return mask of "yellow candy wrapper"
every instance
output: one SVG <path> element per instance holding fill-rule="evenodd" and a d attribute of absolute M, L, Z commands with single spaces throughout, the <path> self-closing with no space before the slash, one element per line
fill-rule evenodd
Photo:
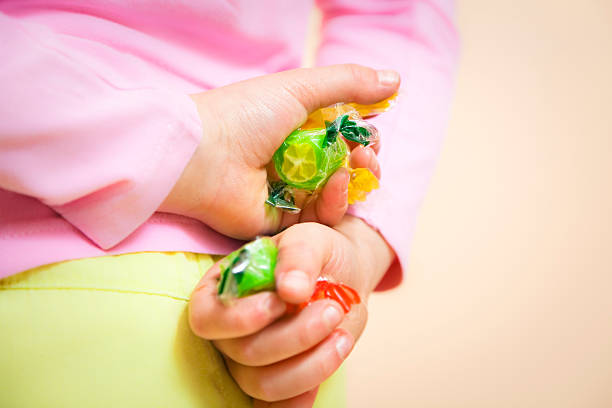
<path fill-rule="evenodd" d="M 348 203 L 351 205 L 358 201 L 365 201 L 368 193 L 375 189 L 379 189 L 379 181 L 369 169 L 363 168 L 359 168 L 355 169 L 349 169 L 350 177 L 348 189 Z"/>

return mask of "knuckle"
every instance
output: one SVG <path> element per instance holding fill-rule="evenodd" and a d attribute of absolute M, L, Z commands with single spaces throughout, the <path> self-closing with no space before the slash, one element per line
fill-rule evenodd
<path fill-rule="evenodd" d="M 318 214 L 320 223 L 327 226 L 331 227 L 339 223 L 342 218 L 346 212 L 348 208 L 348 204 L 345 200 L 344 202 L 338 202 L 332 203 L 324 210 L 320 211 L 320 214 Z"/>
<path fill-rule="evenodd" d="M 258 399 L 269 402 L 272 402 L 278 399 L 277 393 L 275 389 L 273 389 L 272 383 L 268 381 L 266 377 L 262 375 L 256 375 L 251 382 L 250 381 L 246 389 L 242 388 L 249 395 Z"/>
<path fill-rule="evenodd" d="M 259 313 L 258 309 L 253 309 L 250 314 L 240 313 L 235 313 L 229 321 L 228 323 L 232 325 L 237 332 L 241 333 L 248 332 L 254 325 L 255 321 L 259 321 Z"/>
<path fill-rule="evenodd" d="M 318 223 L 312 222 L 300 224 L 304 230 L 300 234 L 301 240 L 306 243 L 309 242 L 308 237 L 312 236 L 327 232 L 328 227 L 322 225 Z"/>
<path fill-rule="evenodd" d="M 308 110 L 309 111 L 316 109 L 318 95 L 317 94 L 316 87 L 311 81 L 307 80 L 308 76 L 306 75 L 296 75 L 296 78 L 285 85 L 286 91 L 301 105 L 304 110 L 304 114 L 306 115 Z M 301 72 L 305 72 L 304 69 L 300 69 Z"/>
<path fill-rule="evenodd" d="M 300 331 L 299 336 L 300 344 L 303 348 L 307 348 L 311 347 L 317 343 L 328 334 L 331 330 L 325 323 L 321 317 L 320 319 L 320 313 L 325 309 L 318 309 L 321 311 L 317 317 L 312 319 L 305 324 L 304 330 Z M 326 302 L 318 302 L 324 304 Z"/>
<path fill-rule="evenodd" d="M 202 338 L 206 338 L 210 336 L 206 328 L 210 327 L 206 324 L 206 316 L 204 312 L 203 314 L 202 308 L 192 303 L 189 308 L 189 323 L 190 327 L 194 334 Z"/>
<path fill-rule="evenodd" d="M 282 241 L 284 253 L 298 253 L 305 254 L 302 250 L 307 251 L 308 245 L 308 240 L 306 237 L 307 232 L 303 228 L 301 232 L 295 227 L 305 224 L 298 224 L 292 228 L 294 229 L 290 233 L 284 236 Z"/>
<path fill-rule="evenodd" d="M 236 353 L 235 360 L 240 363 L 246 365 L 253 366 L 257 364 L 260 354 L 253 345 L 252 342 L 244 341 L 239 343 L 236 349 Z"/>
<path fill-rule="evenodd" d="M 345 73 L 350 80 L 350 82 L 356 84 L 348 90 L 348 97 L 351 101 L 355 101 L 357 102 L 363 99 L 363 93 L 364 89 L 371 88 L 378 85 L 377 74 L 373 69 L 356 64 L 346 64 L 344 67 Z"/>
<path fill-rule="evenodd" d="M 314 260 L 316 255 L 316 251 L 312 248 L 313 243 L 306 239 L 301 239 L 296 243 L 295 250 L 300 252 L 302 259 L 309 260 Z"/>
<path fill-rule="evenodd" d="M 270 316 L 266 307 L 260 303 L 260 304 L 252 306 L 247 309 L 243 308 L 242 310 L 232 314 L 231 318 L 227 322 L 232 325 L 232 327 L 243 335 L 249 334 L 251 332 L 264 326 L 269 322 Z"/>
<path fill-rule="evenodd" d="M 346 64 L 346 69 L 350 77 L 357 83 L 371 82 L 376 79 L 376 75 L 373 69 L 365 67 L 361 65 L 355 64 Z"/>
<path fill-rule="evenodd" d="M 311 346 L 313 337 L 311 330 L 313 330 L 313 324 L 309 322 L 304 329 L 297 332 L 296 337 L 298 347 L 302 350 L 309 348 Z"/>
<path fill-rule="evenodd" d="M 312 371 L 313 376 L 321 381 L 325 379 L 331 375 L 334 371 L 338 363 L 338 356 L 333 353 L 329 353 L 329 355 L 324 358 L 319 358 L 312 366 L 313 373 Z"/>

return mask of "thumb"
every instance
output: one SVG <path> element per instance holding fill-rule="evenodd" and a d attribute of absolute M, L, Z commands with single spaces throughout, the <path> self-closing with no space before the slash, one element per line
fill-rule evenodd
<path fill-rule="evenodd" d="M 345 64 L 321 67 L 297 69 L 273 74 L 269 76 L 270 95 L 282 102 L 289 111 L 286 122 L 283 123 L 284 133 L 271 140 L 272 146 L 269 152 L 270 157 L 282 143 L 287 135 L 306 121 L 308 115 L 317 109 L 341 102 L 354 102 L 362 104 L 373 104 L 391 96 L 396 92 L 400 83 L 400 78 L 398 72 L 387 70 L 378 70 L 355 64 Z"/>
<path fill-rule="evenodd" d="M 278 79 L 283 88 L 278 91 L 288 93 L 297 101 L 306 115 L 317 109 L 339 102 L 356 102 L 362 104 L 371 104 L 392 96 L 398 89 L 400 81 L 399 73 L 391 70 L 378 70 L 355 64 L 344 64 L 321 67 L 297 69 L 270 75 L 270 78 Z"/>
<path fill-rule="evenodd" d="M 337 243 L 332 229 L 317 223 L 301 223 L 291 227 L 274 237 L 279 250 L 275 272 L 276 276 L 276 286 L 277 294 L 286 302 L 297 304 L 309 300 L 314 290 L 317 279 L 327 264 Z"/>
<path fill-rule="evenodd" d="M 341 102 L 356 102 L 362 104 L 370 104 L 378 102 L 393 95 L 399 87 L 400 79 L 398 72 L 387 70 L 378 70 L 355 64 L 344 64 L 321 67 L 296 69 L 258 77 L 235 83 L 200 94 L 210 98 L 210 104 L 217 106 L 216 112 L 231 112 L 231 120 L 235 122 L 237 118 L 247 119 L 250 123 L 250 130 L 258 129 L 249 135 L 255 144 L 259 158 L 269 161 L 276 150 L 290 133 L 306 121 L 308 114 L 320 108 Z"/>

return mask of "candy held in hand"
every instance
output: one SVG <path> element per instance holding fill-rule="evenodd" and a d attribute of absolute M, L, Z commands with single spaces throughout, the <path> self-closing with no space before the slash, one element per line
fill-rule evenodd
<path fill-rule="evenodd" d="M 280 180 L 269 182 L 269 196 L 265 203 L 290 212 L 299 212 L 300 208 L 295 203 L 295 192 L 299 190 L 315 195 L 325 184 L 331 175 L 342 166 L 348 167 L 350 151 L 345 140 L 368 146 L 378 142 L 378 133 L 375 127 L 362 119 L 362 116 L 373 116 L 392 108 L 395 96 L 373 105 L 339 104 L 317 110 L 310 115 L 305 123 L 289 135 L 273 156 L 274 167 Z M 349 186 L 349 204 L 365 200 L 367 193 L 378 187 L 378 182 L 369 169 L 354 169 L 360 172 L 350 174 L 353 181 Z"/>
<path fill-rule="evenodd" d="M 289 186 L 309 191 L 313 191 L 329 178 L 335 171 L 345 163 L 348 153 L 348 148 L 345 142 L 336 135 L 329 137 L 329 133 L 323 129 L 304 130 L 298 129 L 290 134 L 276 152 L 273 157 L 276 170 L 280 178 Z"/>
<path fill-rule="evenodd" d="M 349 312 L 352 305 L 361 303 L 359 295 L 355 290 L 346 285 L 331 282 L 323 278 L 319 278 L 316 284 L 315 290 L 309 301 L 297 305 L 295 304 L 287 304 L 286 314 L 295 314 L 299 312 L 308 305 L 315 301 L 323 299 L 330 299 L 339 303 L 345 313 Z"/>
<path fill-rule="evenodd" d="M 379 182 L 369 169 L 358 168 L 356 169 L 350 169 L 350 175 L 348 193 L 348 203 L 353 204 L 358 201 L 365 201 L 368 193 L 375 189 L 379 188 Z"/>
<path fill-rule="evenodd" d="M 223 303 L 230 304 L 233 300 L 266 290 L 271 291 L 275 289 L 275 278 L 274 273 L 277 260 L 278 250 L 272 239 L 265 238 L 259 238 L 228 255 L 220 264 L 220 277 L 218 285 L 218 296 Z M 343 284 L 337 284 L 320 277 L 316 284 L 315 290 L 309 301 L 298 305 L 292 304 L 287 304 L 287 314 L 295 314 L 314 301 L 322 299 L 331 299 L 337 301 L 346 313 L 350 312 L 351 305 L 360 303 L 360 298 L 356 291 Z"/>
<path fill-rule="evenodd" d="M 234 299 L 246 296 L 264 290 L 274 290 L 275 286 L 275 282 L 274 273 L 278 251 L 277 247 L 270 238 L 259 238 L 254 241 L 231 253 L 220 263 L 220 279 L 218 285 L 218 296 L 225 303 L 230 303 Z"/>

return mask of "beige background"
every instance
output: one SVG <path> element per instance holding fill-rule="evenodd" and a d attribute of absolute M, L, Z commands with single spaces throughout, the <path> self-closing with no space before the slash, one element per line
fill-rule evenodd
<path fill-rule="evenodd" d="M 403 284 L 398 290 L 374 296 L 370 301 L 370 324 L 349 361 L 349 407 L 612 407 L 612 0 L 530 1 L 463 0 L 458 2 L 458 18 L 462 41 L 462 57 L 449 134 L 420 217 L 412 252 L 412 261 Z"/>

